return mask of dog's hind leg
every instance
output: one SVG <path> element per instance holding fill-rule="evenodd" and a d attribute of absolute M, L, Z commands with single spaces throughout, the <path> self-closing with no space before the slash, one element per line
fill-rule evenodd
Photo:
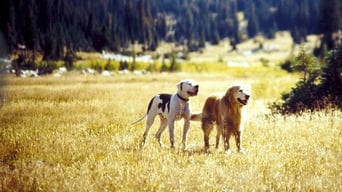
<path fill-rule="evenodd" d="M 156 115 L 152 114 L 147 114 L 147 118 L 145 132 L 144 130 L 143 138 L 141 143 L 141 147 L 143 147 L 145 145 L 149 130 L 153 123 Z"/>
<path fill-rule="evenodd" d="M 160 126 L 156 134 L 155 133 L 155 137 L 162 148 L 163 146 L 164 148 L 164 145 L 161 140 L 161 136 L 162 134 L 165 130 L 167 126 L 168 121 L 167 120 L 165 117 L 160 116 Z"/>
<path fill-rule="evenodd" d="M 216 149 L 219 147 L 220 137 L 222 136 L 222 132 L 221 128 L 217 125 L 216 129 L 217 127 L 216 141 L 216 147 L 215 145 Z"/>
<path fill-rule="evenodd" d="M 204 134 L 204 145 L 206 152 L 209 148 L 209 137 L 211 132 L 213 128 L 213 124 L 207 120 L 206 119 L 202 119 L 202 127 Z"/>

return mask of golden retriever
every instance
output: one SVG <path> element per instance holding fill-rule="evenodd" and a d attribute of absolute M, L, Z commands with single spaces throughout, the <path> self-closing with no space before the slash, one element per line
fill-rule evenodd
<path fill-rule="evenodd" d="M 203 107 L 202 114 L 194 114 L 191 116 L 191 120 L 201 120 L 203 132 L 204 132 L 204 140 L 205 150 L 209 150 L 209 136 L 215 123 L 217 128 L 216 143 L 216 148 L 218 148 L 220 137 L 222 135 L 224 142 L 224 149 L 227 154 L 231 153 L 229 145 L 229 140 L 231 135 L 235 136 L 235 139 L 238 152 L 244 153 L 241 142 L 244 126 L 246 115 L 246 110 L 244 106 L 248 104 L 248 101 L 250 97 L 251 88 L 249 85 L 245 85 L 241 84 L 230 87 L 223 96 L 214 95 L 207 98 Z"/>

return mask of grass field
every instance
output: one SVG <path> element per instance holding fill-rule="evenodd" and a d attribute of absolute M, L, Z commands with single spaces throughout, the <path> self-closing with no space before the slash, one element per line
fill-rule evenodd
<path fill-rule="evenodd" d="M 111 77 L 68 75 L 57 78 L 48 76 L 29 79 L 6 77 L 5 82 L 1 89 L 3 103 L 0 114 L 0 191 L 342 191 L 342 147 L 342 112 L 334 109 L 319 112 L 285 116 L 271 115 L 267 107 L 268 103 L 279 99 L 282 92 L 288 91 L 299 78 L 282 72 L 271 72 L 264 68 L 253 72 L 243 68 L 244 73 L 237 74 L 235 70 L 225 73 L 196 73 L 152 74 L 143 76 L 125 75 L 118 75 Z M 130 123 L 143 115 L 151 97 L 160 92 L 175 93 L 178 80 L 192 78 L 198 81 L 200 85 L 199 95 L 191 100 L 193 111 L 199 111 L 206 97 L 212 92 L 223 91 L 232 83 L 239 81 L 250 83 L 253 88 L 252 99 L 248 106 L 249 116 L 242 142 L 248 154 L 242 155 L 235 152 L 230 155 L 223 154 L 223 145 L 217 150 L 212 147 L 212 154 L 203 153 L 203 135 L 199 122 L 192 122 L 188 140 L 189 148 L 186 152 L 181 150 L 182 121 L 177 122 L 175 131 L 176 141 L 176 148 L 172 150 L 168 148 L 160 148 L 153 137 L 159 123 L 157 119 L 151 130 L 145 149 L 139 149 L 138 145 L 144 130 L 144 122 L 132 126 Z M 169 144 L 167 130 L 162 136 L 163 143 Z M 215 142 L 212 134 L 211 143 Z"/>

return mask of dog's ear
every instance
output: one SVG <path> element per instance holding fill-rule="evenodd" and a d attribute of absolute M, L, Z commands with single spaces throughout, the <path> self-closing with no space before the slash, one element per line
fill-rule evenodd
<path fill-rule="evenodd" d="M 231 98 L 233 96 L 234 90 L 235 87 L 231 87 L 227 89 L 225 96 L 229 98 Z"/>
<path fill-rule="evenodd" d="M 178 90 L 182 91 L 183 83 L 184 82 L 180 82 L 177 86 Z"/>
<path fill-rule="evenodd" d="M 223 102 L 227 104 L 230 103 L 230 96 L 232 91 L 230 90 L 233 88 L 229 87 L 231 88 L 228 88 L 223 97 L 222 96 L 222 100 L 225 101 Z"/>
<path fill-rule="evenodd" d="M 224 97 L 229 101 L 227 102 L 233 102 L 234 100 L 234 94 L 238 89 L 239 91 L 239 86 L 233 86 L 229 88 L 228 88 L 226 92 Z"/>

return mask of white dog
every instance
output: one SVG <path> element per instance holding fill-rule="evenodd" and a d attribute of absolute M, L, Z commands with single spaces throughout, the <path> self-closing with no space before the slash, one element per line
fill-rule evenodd
<path fill-rule="evenodd" d="M 148 106 L 146 114 L 142 117 L 131 124 L 134 124 L 142 120 L 147 116 L 146 127 L 141 144 L 142 147 L 145 144 L 149 130 L 153 123 L 157 114 L 160 118 L 160 127 L 155 136 L 161 146 L 164 146 L 160 140 L 161 135 L 168 125 L 169 129 L 170 139 L 171 148 L 174 148 L 174 124 L 175 120 L 179 120 L 184 117 L 183 139 L 182 141 L 183 145 L 183 149 L 186 149 L 186 139 L 190 124 L 190 116 L 191 112 L 190 108 L 189 97 L 197 95 L 199 90 L 199 86 L 196 81 L 192 80 L 182 80 L 177 84 L 178 92 L 172 95 L 170 94 L 159 94 L 153 97 L 150 102 Z"/>

